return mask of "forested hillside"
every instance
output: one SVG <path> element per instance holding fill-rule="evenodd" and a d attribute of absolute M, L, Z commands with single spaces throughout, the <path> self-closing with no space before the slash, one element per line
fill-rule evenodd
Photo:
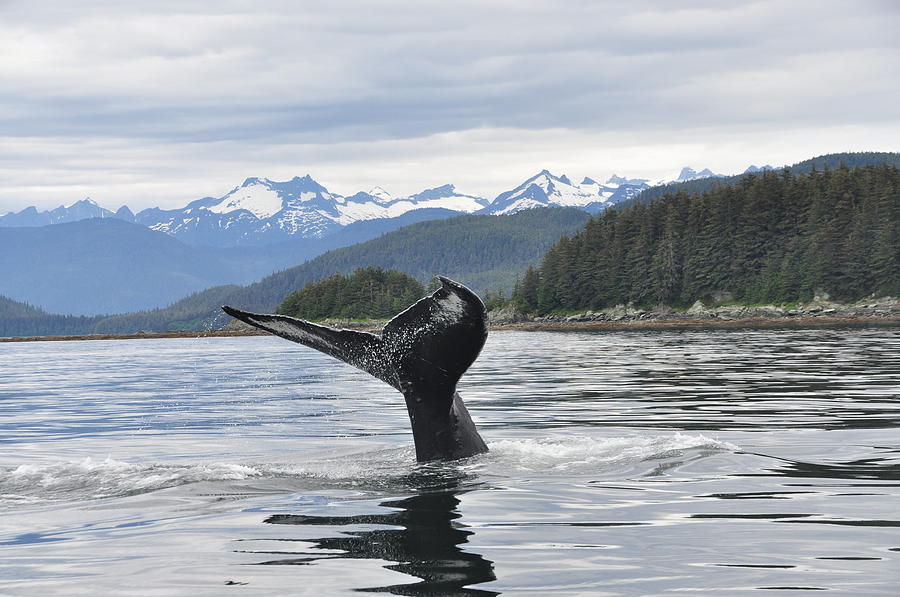
<path fill-rule="evenodd" d="M 30 317 L 46 315 L 43 311 L 24 302 L 16 301 L 4 296 L 0 295 L 0 317 Z"/>
<path fill-rule="evenodd" d="M 900 172 L 893 164 L 852 169 L 844 167 L 795 175 L 785 171 L 744 176 L 737 186 L 722 186 L 695 198 L 684 192 L 667 195 L 647 205 L 639 204 L 622 211 L 610 210 L 590 220 L 582 231 L 555 244 L 545 256 L 540 267 L 529 270 L 515 291 L 515 301 L 526 311 L 543 313 L 555 310 L 595 309 L 622 303 L 683 305 L 714 296 L 750 303 L 803 301 L 822 291 L 839 300 L 855 300 L 873 293 L 880 295 L 900 293 L 900 222 Z"/>
<path fill-rule="evenodd" d="M 49 314 L 28 304 L 0 296 L 0 336 L 60 335 L 81 334 L 92 328 L 99 318 L 95 317 L 56 315 Z"/>
<path fill-rule="evenodd" d="M 328 252 L 302 265 L 282 271 L 237 291 L 229 299 L 235 307 L 270 311 L 281 303 L 285 296 L 310 282 L 322 279 L 335 273 L 349 273 L 360 267 L 375 266 L 404 272 L 426 283 L 436 274 L 442 274 L 465 284 L 479 293 L 504 288 L 511 290 L 517 279 L 529 265 L 538 263 L 546 250 L 564 234 L 571 234 L 582 228 L 589 215 L 577 209 L 543 208 L 523 211 L 508 216 L 470 215 L 445 220 L 425 222 L 408 226 L 367 242 Z"/>
<path fill-rule="evenodd" d="M 320 320 L 328 318 L 361 319 L 368 318 L 389 319 L 424 296 L 426 288 L 418 280 L 401 272 L 374 267 L 359 268 L 349 275 L 336 274 L 316 282 L 311 282 L 301 289 L 291 293 L 277 309 L 277 313 L 310 320 Z"/>
<path fill-rule="evenodd" d="M 839 168 L 842 164 L 849 169 L 878 165 L 890 165 L 900 168 L 900 153 L 890 152 L 847 152 L 823 155 L 796 163 L 787 169 L 793 174 L 807 174 L 813 169 L 821 170 Z M 628 208 L 638 203 L 647 203 L 664 195 L 683 191 L 690 195 L 698 194 L 709 191 L 719 187 L 738 185 L 743 178 L 744 174 L 725 177 L 713 177 L 657 186 L 643 191 L 634 198 L 618 204 L 615 208 L 620 209 Z"/>

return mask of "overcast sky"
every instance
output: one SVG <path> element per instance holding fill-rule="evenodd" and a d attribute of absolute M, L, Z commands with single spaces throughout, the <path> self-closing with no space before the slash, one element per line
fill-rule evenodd
<path fill-rule="evenodd" d="M 892 0 L 634 1 L 394 1 L 353 2 L 136 0 L 0 0 L 0 213 L 35 205 L 45 209 L 90 196 L 104 207 L 179 207 L 201 196 L 220 196 L 250 175 L 281 180 L 309 174 L 334 192 L 348 194 L 378 185 L 399 196 L 451 182 L 461 191 L 491 198 L 544 168 L 573 178 L 619 175 L 650 178 L 673 177 L 683 165 L 734 174 L 753 164 L 783 165 L 832 151 L 900 151 L 900 3 Z"/>

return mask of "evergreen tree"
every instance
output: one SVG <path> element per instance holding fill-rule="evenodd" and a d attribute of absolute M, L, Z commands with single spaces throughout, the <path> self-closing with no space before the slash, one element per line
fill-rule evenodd
<path fill-rule="evenodd" d="M 539 294 L 541 283 L 538 269 L 531 265 L 526 271 L 521 281 L 513 293 L 513 300 L 520 311 L 527 313 L 536 312 L 539 308 Z"/>
<path fill-rule="evenodd" d="M 768 172 L 745 176 L 737 184 L 718 186 L 696 197 L 682 192 L 665 195 L 649 204 L 638 204 L 620 211 L 608 211 L 593 218 L 574 237 L 564 237 L 548 250 L 539 268 L 529 274 L 529 281 L 538 287 L 536 303 L 538 312 L 605 307 L 621 303 L 685 305 L 721 292 L 747 302 L 787 302 L 809 299 L 819 290 L 841 300 L 855 300 L 871 294 L 900 294 L 900 224 L 897 219 L 900 202 L 900 173 L 892 164 L 851 169 L 841 165 L 820 170 L 813 163 L 808 173 Z M 520 304 L 535 305 L 533 298 L 526 299 L 522 284 L 515 295 Z"/>

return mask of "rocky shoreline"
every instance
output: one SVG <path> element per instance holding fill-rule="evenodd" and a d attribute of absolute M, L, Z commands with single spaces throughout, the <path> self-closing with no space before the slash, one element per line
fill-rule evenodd
<path fill-rule="evenodd" d="M 790 306 L 766 305 L 752 306 L 734 305 L 706 306 L 699 300 L 687 310 L 679 311 L 663 305 L 649 310 L 638 308 L 632 305 L 619 305 L 602 310 L 571 314 L 554 314 L 543 316 L 533 316 L 518 312 L 513 306 L 489 312 L 490 327 L 500 329 L 554 329 L 624 327 L 674 327 L 762 325 L 817 325 L 861 323 L 890 324 L 900 322 L 900 298 L 884 297 L 878 299 L 871 298 L 851 304 L 842 304 L 819 298 L 809 302 Z"/>
<path fill-rule="evenodd" d="M 489 315 L 489 327 L 493 330 L 545 331 L 591 329 L 661 329 L 703 327 L 816 327 L 850 325 L 900 325 L 900 299 L 889 297 L 869 299 L 848 305 L 817 299 L 805 304 L 788 307 L 771 305 L 751 306 L 729 305 L 707 307 L 699 301 L 686 311 L 679 311 L 663 306 L 648 310 L 637 308 L 632 305 L 619 305 L 599 311 L 570 314 L 553 314 L 545 316 L 533 316 L 519 312 L 512 307 L 491 311 Z M 73 336 L 44 336 L 0 338 L 0 342 L 12 342 L 181 338 L 252 336 L 268 334 L 235 320 L 224 330 L 198 331 L 144 332 L 129 334 L 100 334 Z M 378 320 L 362 321 L 327 320 L 320 323 L 334 327 L 378 332 L 386 322 Z"/>

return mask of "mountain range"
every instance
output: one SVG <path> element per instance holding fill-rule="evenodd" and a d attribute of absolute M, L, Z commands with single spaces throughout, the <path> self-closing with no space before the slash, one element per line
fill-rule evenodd
<path fill-rule="evenodd" d="M 205 289 L 232 284 L 247 284 L 270 274 L 305 263 L 328 251 L 337 251 L 301 270 L 304 274 L 289 281 L 298 283 L 359 265 L 393 266 L 423 279 L 437 272 L 457 272 L 480 291 L 508 289 L 529 263 L 536 263 L 540 255 L 527 253 L 526 248 L 551 246 L 542 227 L 550 224 L 551 212 L 526 208 L 570 204 L 586 219 L 588 211 L 607 205 L 621 206 L 651 200 L 662 192 L 700 193 L 716 186 L 741 184 L 745 176 L 697 178 L 706 172 L 684 170 L 679 183 L 654 187 L 650 181 L 613 176 L 603 184 L 586 177 L 578 184 L 544 170 L 487 204 L 448 185 L 405 198 L 394 198 L 377 188 L 366 194 L 339 199 L 322 190 L 310 197 L 315 181 L 307 177 L 280 184 L 252 178 L 223 197 L 192 202 L 192 210 L 214 214 L 208 217 L 252 215 L 246 220 L 258 228 L 265 215 L 278 207 L 273 200 L 268 213 L 258 210 L 266 205 L 253 193 L 274 193 L 283 207 L 268 218 L 286 215 L 285 203 L 320 203 L 322 212 L 332 215 L 334 227 L 321 237 L 282 233 L 277 242 L 254 241 L 238 246 L 192 246 L 177 235 L 134 222 L 137 217 L 124 207 L 113 213 L 88 200 L 63 209 L 40 212 L 32 208 L 0 219 L 0 294 L 52 313 L 89 316 L 160 308 L 195 292 L 211 297 L 225 292 L 206 293 Z M 864 166 L 885 163 L 900 167 L 900 153 L 869 153 L 829 154 L 791 165 L 790 174 L 800 174 L 815 169 Z M 508 244 L 495 244 L 488 241 L 504 232 L 510 214 L 526 216 Z M 449 222 L 446 229 L 431 221 L 451 218 L 459 221 L 460 208 L 478 213 L 470 228 Z M 359 219 L 345 225 L 339 219 L 366 205 L 378 209 L 364 216 L 384 215 L 374 219 Z M 498 262 L 506 251 L 528 256 L 527 260 Z M 555 227 L 552 234 L 571 234 L 580 224 L 566 221 L 567 231 Z M 392 236 L 393 231 L 419 223 L 428 224 L 409 232 Z M 455 197 L 454 209 L 434 207 L 449 197 Z M 391 243 L 358 244 L 381 237 L 391 237 Z M 494 264 L 483 270 L 463 263 Z M 747 175 L 772 168 L 748 167 Z M 419 262 L 397 262 L 397 258 L 416 257 Z M 46 219 L 28 222 L 28 216 Z M 400 216 L 393 214 L 412 206 Z M 184 321 L 196 319 L 189 313 Z"/>
<path fill-rule="evenodd" d="M 188 244 L 224 247 L 269 245 L 297 239 L 324 239 L 353 224 L 373 220 L 388 220 L 423 210 L 445 209 L 453 213 L 508 214 L 536 207 L 574 207 L 593 213 L 634 197 L 653 186 L 667 182 L 627 178 L 614 175 L 603 183 L 587 177 L 576 185 L 565 175 L 557 176 L 545 169 L 514 188 L 499 195 L 492 201 L 458 192 L 453 184 L 447 184 L 405 197 L 394 197 L 380 187 L 348 196 L 333 193 L 308 175 L 281 182 L 263 178 L 248 178 L 223 196 L 198 199 L 179 209 L 148 208 L 136 213 L 124 205 L 114 212 L 87 198 L 66 207 L 62 206 L 46 211 L 39 211 L 33 206 L 0 217 L 0 227 L 40 226 L 67 223 L 92 218 L 115 218 L 168 234 Z M 706 169 L 699 171 L 684 167 L 676 180 L 680 182 L 717 175 Z"/>
<path fill-rule="evenodd" d="M 306 262 L 274 273 L 246 286 L 229 285 L 215 286 L 184 297 L 164 308 L 114 315 L 77 316 L 52 314 L 33 306 L 37 301 L 13 300 L 0 296 L 0 336 L 103 333 L 123 333 L 177 329 L 199 330 L 222 326 L 228 321 L 219 308 L 223 304 L 241 305 L 244 309 L 272 312 L 290 292 L 336 272 L 348 273 L 359 267 L 374 265 L 401 270 L 427 283 L 437 271 L 446 274 L 483 294 L 489 289 L 495 292 L 502 288 L 507 296 L 520 273 L 538 262 L 541 256 L 560 236 L 573 234 L 582 228 L 589 217 L 585 211 L 576 209 L 549 208 L 545 210 L 527 210 L 511 215 L 468 215 L 414 223 L 365 242 L 330 251 Z M 139 281 L 133 283 L 137 290 L 154 293 L 153 281 L 162 286 L 181 276 L 203 274 L 171 252 L 191 248 L 163 234 L 113 219 L 94 219 L 55 227 L 63 231 L 89 225 L 92 238 L 114 239 L 121 232 L 133 229 L 158 238 L 153 241 L 163 247 L 148 246 L 144 259 L 137 264 Z M 83 268 L 70 277 L 57 278 L 51 289 L 58 291 L 56 296 L 67 305 L 79 299 L 83 305 L 91 305 L 91 296 L 101 303 L 116 295 L 114 283 L 127 285 L 130 281 L 119 276 L 122 270 L 114 270 L 110 276 Z M 114 247 L 106 246 L 99 253 L 109 254 L 114 263 L 128 264 L 127 258 L 117 258 Z M 156 264 L 151 257 L 162 248 L 170 252 Z M 252 247 L 226 250 L 253 253 Z M 79 283 L 81 277 L 89 278 L 93 282 Z M 171 271 L 159 268 L 167 263 Z M 53 272 L 58 277 L 63 267 Z M 0 295 L 8 293 L 0 286 Z"/>
<path fill-rule="evenodd" d="M 189 245 L 170 235 L 112 217 L 96 218 L 47 226 L 2 228 L 0 234 L 0 294 L 35 305 L 49 312 L 68 315 L 92 315 L 127 312 L 157 308 L 209 287 L 226 284 L 246 284 L 272 273 L 304 262 L 330 250 L 370 240 L 407 225 L 457 216 L 455 211 L 429 208 L 412 211 L 395 218 L 367 220 L 351 224 L 324 238 L 299 238 L 264 246 L 220 247 Z"/>

